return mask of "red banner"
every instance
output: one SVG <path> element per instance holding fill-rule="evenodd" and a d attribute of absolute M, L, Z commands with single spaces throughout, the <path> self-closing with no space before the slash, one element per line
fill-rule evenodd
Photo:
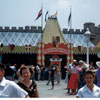
<path fill-rule="evenodd" d="M 95 48 L 96 47 L 90 47 L 91 52 L 93 52 Z"/>
<path fill-rule="evenodd" d="M 44 53 L 47 54 L 55 53 L 60 54 L 67 54 L 67 50 L 63 48 L 47 48 L 49 49 L 45 49 Z"/>
<path fill-rule="evenodd" d="M 8 46 L 11 52 L 12 51 L 13 51 L 15 47 L 15 45 L 13 44 L 9 44 L 9 46 Z"/>
<path fill-rule="evenodd" d="M 83 47 L 82 46 L 78 46 L 78 50 L 81 52 L 83 49 Z"/>

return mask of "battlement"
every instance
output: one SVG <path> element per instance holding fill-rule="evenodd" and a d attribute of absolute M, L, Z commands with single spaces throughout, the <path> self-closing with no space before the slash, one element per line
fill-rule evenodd
<path fill-rule="evenodd" d="M 38 33 L 42 33 L 42 27 L 40 26 L 32 26 L 18 27 L 10 27 L 6 26 L 4 27 L 0 26 L 0 32 L 28 32 L 33 33 L 34 32 Z"/>
<path fill-rule="evenodd" d="M 88 22 L 83 24 L 83 29 L 82 30 L 80 29 L 69 29 L 65 28 L 61 31 L 65 34 L 84 34 L 87 28 L 89 28 L 89 30 L 92 34 L 96 34 L 100 35 L 100 25 L 96 26 L 95 25 L 95 24 L 91 22 Z M 32 32 L 38 33 L 42 33 L 42 31 L 43 31 L 41 26 L 32 26 L 18 27 L 13 26 L 13 27 L 6 26 L 4 27 L 0 26 L 0 32 L 27 32 L 34 33 Z M 50 17 L 47 19 L 56 19 L 58 18 L 54 18 Z"/>
<path fill-rule="evenodd" d="M 100 36 L 100 25 L 96 26 L 95 27 L 95 23 L 90 22 L 84 23 L 83 26 L 84 28 L 82 30 L 78 29 L 73 30 L 75 29 L 69 29 L 69 30 L 65 28 L 63 29 L 63 33 L 66 34 L 84 34 L 85 33 L 87 28 L 89 28 L 89 31 L 93 34 L 99 34 Z"/>
<path fill-rule="evenodd" d="M 84 30 L 76 29 L 69 29 L 69 30 L 65 28 L 63 30 L 64 35 L 65 34 L 84 34 L 85 31 Z"/>

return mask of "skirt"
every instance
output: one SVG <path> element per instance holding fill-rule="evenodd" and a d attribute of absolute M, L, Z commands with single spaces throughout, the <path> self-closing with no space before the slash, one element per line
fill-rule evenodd
<path fill-rule="evenodd" d="M 70 79 L 68 83 L 68 88 L 71 89 L 77 89 L 78 87 L 78 74 L 74 73 L 72 73 Z"/>

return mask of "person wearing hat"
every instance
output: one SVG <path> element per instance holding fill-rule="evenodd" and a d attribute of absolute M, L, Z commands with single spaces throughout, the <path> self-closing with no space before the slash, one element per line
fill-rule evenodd
<path fill-rule="evenodd" d="M 89 70 L 95 70 L 95 67 L 93 65 L 93 61 L 91 61 L 89 65 Z"/>
<path fill-rule="evenodd" d="M 81 68 L 84 69 L 88 69 L 89 67 L 88 63 L 87 65 L 82 59 L 81 61 L 80 59 L 79 64 L 81 64 Z"/>
<path fill-rule="evenodd" d="M 98 68 L 98 70 L 96 72 L 97 86 L 100 87 L 100 61 L 97 61 L 96 64 Z"/>
<path fill-rule="evenodd" d="M 14 82 L 9 80 L 6 80 L 4 76 L 5 72 L 5 68 L 4 64 L 1 64 L 0 62 L 0 98 L 28 98 L 29 97 L 27 92 L 25 91 L 21 88 Z"/>
<path fill-rule="evenodd" d="M 79 63 L 79 67 L 82 69 L 79 73 L 78 88 L 78 89 L 82 88 L 85 84 L 85 82 L 83 76 L 86 71 L 87 67 L 85 64 L 86 63 L 82 60 L 80 60 Z"/>

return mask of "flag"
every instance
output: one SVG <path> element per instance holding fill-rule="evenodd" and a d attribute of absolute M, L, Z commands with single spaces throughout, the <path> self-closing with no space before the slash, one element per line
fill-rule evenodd
<path fill-rule="evenodd" d="M 42 14 L 42 8 L 38 13 L 38 15 L 35 20 L 36 21 Z"/>
<path fill-rule="evenodd" d="M 26 51 L 30 51 L 31 47 L 31 45 L 25 45 Z"/>
<path fill-rule="evenodd" d="M 90 47 L 91 52 L 93 52 L 95 48 L 96 47 Z"/>
<path fill-rule="evenodd" d="M 71 11 L 68 18 L 68 27 L 71 23 Z"/>
<path fill-rule="evenodd" d="M 48 13 L 48 10 L 45 15 L 45 20 L 46 22 L 46 17 Z"/>
<path fill-rule="evenodd" d="M 78 46 L 78 50 L 81 52 L 83 49 L 83 47 L 82 46 Z"/>
<path fill-rule="evenodd" d="M 9 44 L 8 47 L 10 50 L 11 51 L 13 51 L 15 47 L 15 45 L 13 44 Z"/>
<path fill-rule="evenodd" d="M 50 17 L 57 17 L 57 11 L 55 14 Z"/>

